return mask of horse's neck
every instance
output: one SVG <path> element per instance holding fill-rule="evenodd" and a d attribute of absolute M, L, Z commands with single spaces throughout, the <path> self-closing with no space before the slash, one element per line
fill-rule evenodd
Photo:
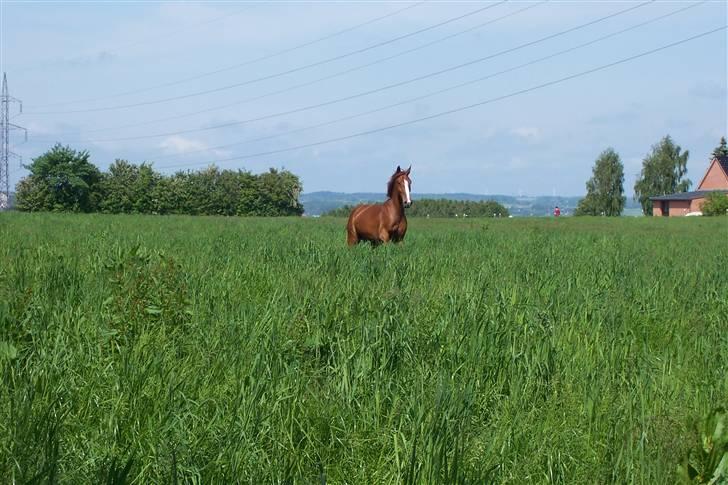
<path fill-rule="evenodd" d="M 404 208 L 401 196 L 398 191 L 395 191 L 389 199 L 384 203 L 389 203 L 393 207 L 396 214 L 402 218 L 404 217 Z"/>

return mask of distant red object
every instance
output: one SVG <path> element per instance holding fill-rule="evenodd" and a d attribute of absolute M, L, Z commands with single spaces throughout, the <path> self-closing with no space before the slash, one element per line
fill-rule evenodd
<path fill-rule="evenodd" d="M 558 206 L 554 208 L 554 215 L 555 217 L 559 217 L 561 214 L 561 212 Z"/>

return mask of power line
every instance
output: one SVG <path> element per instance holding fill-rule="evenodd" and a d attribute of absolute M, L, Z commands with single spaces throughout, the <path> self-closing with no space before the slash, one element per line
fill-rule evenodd
<path fill-rule="evenodd" d="M 122 137 L 106 139 L 86 140 L 88 142 L 94 143 L 124 141 L 155 138 L 212 130 L 256 122 L 319 108 L 362 97 L 416 82 L 479 63 L 567 34 L 626 13 L 654 2 L 656 0 L 649 0 L 639 4 L 579 25 L 517 46 L 484 56 L 453 66 L 398 82 L 387 85 L 381 87 L 319 103 L 305 106 L 289 110 L 242 120 L 213 125 L 206 127 L 130 137 Z"/>
<path fill-rule="evenodd" d="M 296 45 L 270 54 L 261 56 L 238 64 L 203 73 L 183 79 L 125 92 L 107 96 L 70 101 L 60 102 L 36 106 L 32 108 L 42 108 L 54 106 L 98 101 L 132 95 L 181 84 L 213 75 L 257 63 L 283 55 L 330 39 L 402 13 L 425 3 L 423 0 L 413 4 L 381 16 L 376 17 L 363 22 L 301 44 Z"/>
<path fill-rule="evenodd" d="M 726 29 L 727 25 L 723 26 L 653 49 L 603 65 L 531 87 L 488 99 L 475 103 L 444 111 L 431 115 L 377 128 L 338 137 L 281 149 L 266 151 L 199 163 L 182 164 L 174 166 L 159 168 L 178 168 L 191 166 L 206 165 L 282 153 L 328 144 L 364 136 L 397 128 L 453 114 L 524 94 L 555 85 L 625 63 L 701 38 Z"/>
<path fill-rule="evenodd" d="M 489 5 L 429 26 L 383 41 L 355 50 L 319 61 L 265 76 L 260 77 L 229 85 L 207 90 L 199 91 L 182 95 L 136 103 L 99 108 L 92 108 L 80 110 L 54 111 L 26 113 L 35 115 L 44 114 L 64 114 L 107 111 L 157 104 L 219 92 L 290 74 L 333 62 L 339 60 L 399 41 L 462 19 L 492 8 L 495 5 Z"/>
<path fill-rule="evenodd" d="M 388 61 L 451 39 L 482 28 L 497 22 L 519 14 L 548 2 L 550 0 L 541 0 L 541 1 L 487 21 L 428 42 L 415 47 L 356 66 L 319 78 L 260 95 L 188 113 L 150 120 L 140 123 L 133 123 L 89 130 L 85 130 L 85 133 L 93 133 L 145 126 L 188 117 L 241 105 L 310 86 L 320 82 L 332 79 Z M 53 137 L 63 136 L 62 132 Z M 504 3 L 508 0 L 504 0 L 498 4 Z"/>
<path fill-rule="evenodd" d="M 528 62 L 484 76 L 414 97 L 381 107 L 328 121 L 283 132 L 249 139 L 241 142 L 210 147 L 204 149 L 188 152 L 183 155 L 176 154 L 159 156 L 155 157 L 155 160 L 184 156 L 249 144 L 255 142 L 267 140 L 322 127 L 327 126 L 383 111 L 396 107 L 408 104 L 474 84 L 542 62 L 583 48 L 622 34 L 642 27 L 696 7 L 709 1 L 704 0 L 678 9 L 648 20 L 580 44 Z M 170 168 L 169 166 L 159 168 Z"/>

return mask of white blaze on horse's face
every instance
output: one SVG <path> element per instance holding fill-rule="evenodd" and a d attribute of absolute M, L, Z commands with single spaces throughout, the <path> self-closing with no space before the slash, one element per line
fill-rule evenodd
<path fill-rule="evenodd" d="M 409 207 L 411 205 L 410 188 L 411 183 L 408 178 L 404 178 L 403 181 L 404 188 L 405 194 L 405 199 L 404 203 L 405 207 Z"/>

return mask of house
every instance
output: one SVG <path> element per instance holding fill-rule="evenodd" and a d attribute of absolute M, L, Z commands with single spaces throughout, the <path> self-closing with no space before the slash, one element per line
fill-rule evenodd
<path fill-rule="evenodd" d="M 728 196 L 728 157 L 713 158 L 710 164 L 696 191 L 679 193 L 650 197 L 653 205 L 653 216 L 684 216 L 688 214 L 700 212 L 703 204 L 709 194 L 713 192 L 721 192 Z"/>

